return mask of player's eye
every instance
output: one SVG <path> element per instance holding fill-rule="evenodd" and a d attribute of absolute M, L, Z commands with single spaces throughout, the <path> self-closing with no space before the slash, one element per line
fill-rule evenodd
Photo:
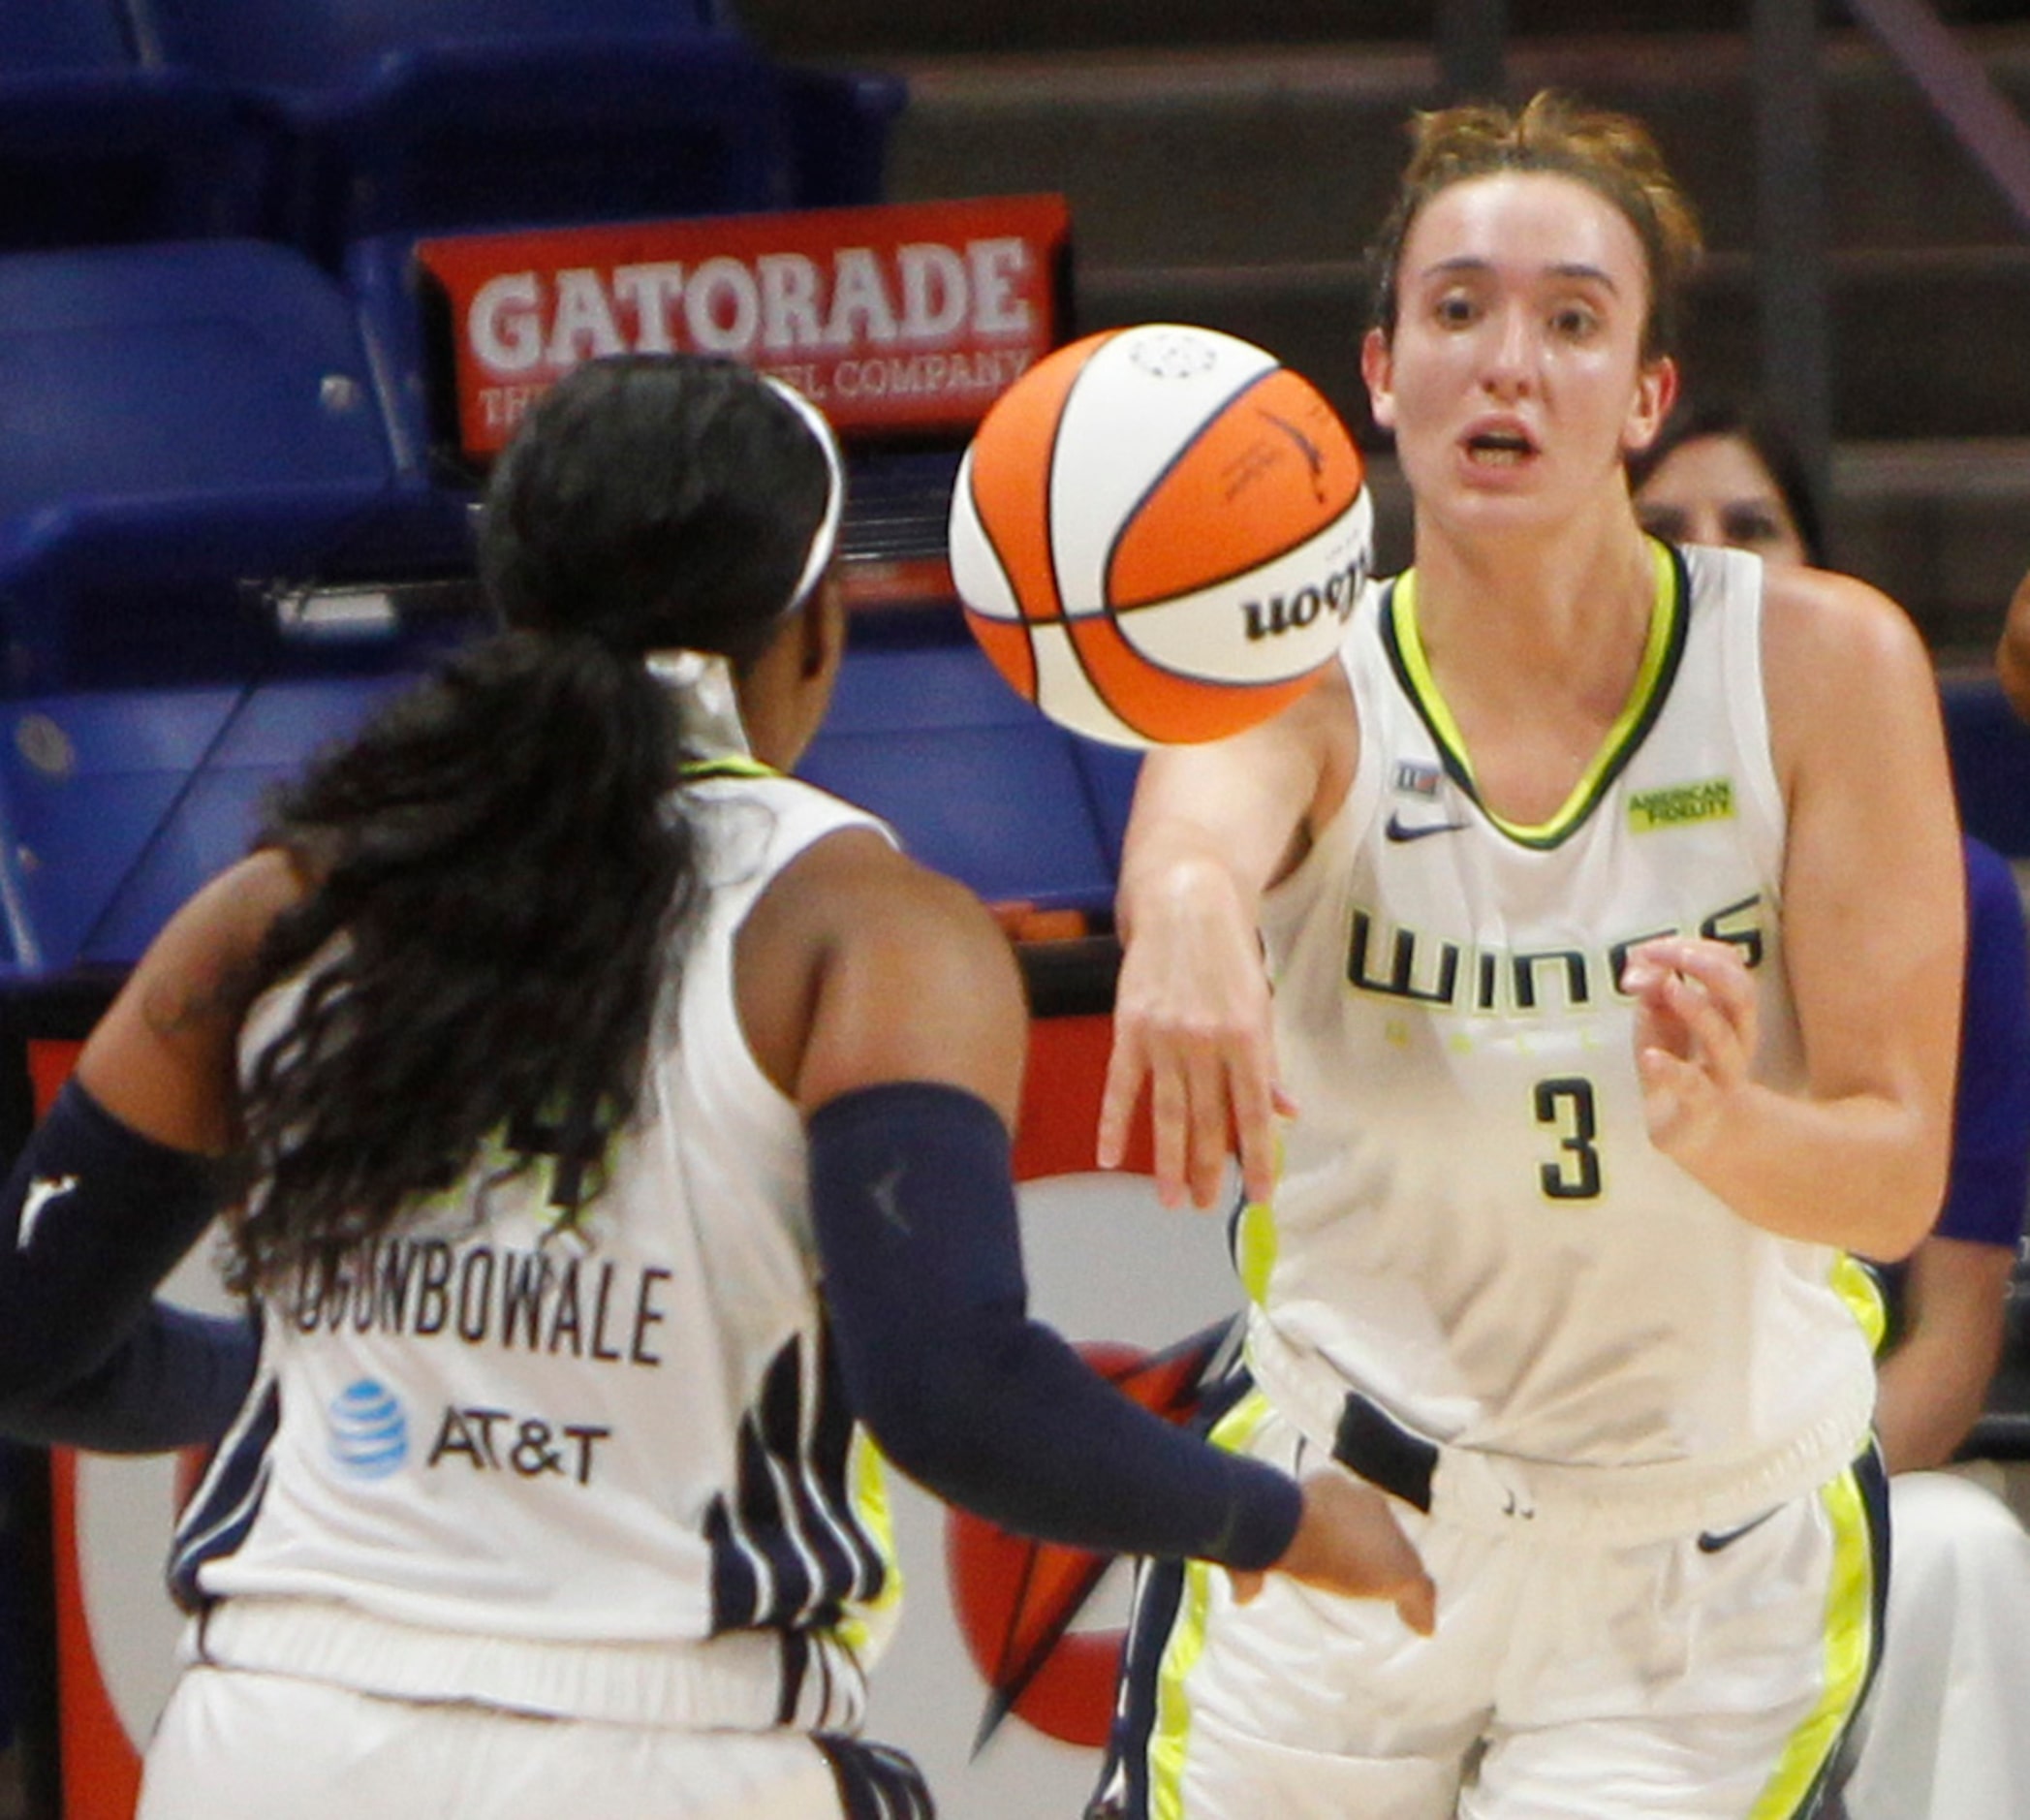
<path fill-rule="evenodd" d="M 1745 548 L 1758 548 L 1782 541 L 1785 529 L 1772 513 L 1759 505 L 1727 508 L 1722 517 L 1723 533 L 1728 543 Z"/>
<path fill-rule="evenodd" d="M 1640 508 L 1638 516 L 1643 529 L 1651 535 L 1667 542 L 1683 542 L 1687 531 L 1687 516 L 1680 510 L 1669 507 L 1650 506 Z"/>

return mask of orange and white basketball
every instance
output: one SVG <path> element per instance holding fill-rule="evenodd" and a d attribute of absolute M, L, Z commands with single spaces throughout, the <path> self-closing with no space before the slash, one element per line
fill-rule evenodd
<path fill-rule="evenodd" d="M 1314 387 L 1256 345 L 1204 328 L 1158 324 L 1099 332 L 1053 352 L 1002 394 L 980 424 L 957 476 L 950 521 L 950 563 L 968 624 L 1001 675 L 1055 722 L 1093 738 L 1128 747 L 1204 742 L 1244 730 L 1295 701 L 1334 660 L 1370 564 L 1372 514 L 1360 454 L 1344 424 Z"/>

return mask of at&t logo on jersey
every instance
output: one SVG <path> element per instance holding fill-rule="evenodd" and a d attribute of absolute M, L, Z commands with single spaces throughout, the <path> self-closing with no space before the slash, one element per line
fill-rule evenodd
<path fill-rule="evenodd" d="M 328 1410 L 328 1449 L 333 1462 L 348 1475 L 367 1479 L 384 1478 L 400 1468 L 410 1453 L 407 1420 L 399 1400 L 384 1386 L 372 1379 L 359 1379 L 334 1397 Z"/>

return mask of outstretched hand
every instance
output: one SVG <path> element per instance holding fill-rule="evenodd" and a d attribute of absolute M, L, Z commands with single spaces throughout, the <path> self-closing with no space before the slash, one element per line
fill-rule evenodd
<path fill-rule="evenodd" d="M 1113 1041 L 1101 1108 L 1097 1151 L 1102 1168 L 1117 1168 L 1126 1152 L 1130 1125 L 1144 1083 L 1149 1089 L 1154 1176 L 1165 1206 L 1177 1207 L 1188 1196 L 1200 1208 L 1212 1207 L 1219 1195 L 1229 1154 L 1237 1154 L 1248 1199 L 1265 1201 L 1273 1187 L 1276 1166 L 1276 1118 L 1296 1112 L 1276 1081 L 1268 984 L 1254 925 L 1232 895 L 1205 880 L 1200 888 L 1177 892 L 1146 910 L 1125 953 L 1115 1001 Z"/>
<path fill-rule="evenodd" d="M 1283 1556 L 1267 1571 L 1288 1575 L 1305 1585 L 1345 1597 L 1392 1601 L 1406 1625 L 1421 1636 L 1433 1634 L 1436 1615 L 1436 1588 L 1382 1491 L 1349 1474 L 1334 1470 L 1313 1474 L 1302 1480 L 1303 1509 L 1296 1532 Z M 1265 1575 L 1232 1572 L 1237 1601 L 1244 1604 L 1260 1593 Z"/>
<path fill-rule="evenodd" d="M 1705 938 L 1672 936 L 1645 942 L 1630 952 L 1621 986 L 1636 1001 L 1635 1050 L 1649 1135 L 1659 1149 L 1684 1163 L 1700 1154 L 1713 1139 L 1731 1096 L 1746 1083 L 1758 1040 L 1757 987 L 1736 945 Z"/>

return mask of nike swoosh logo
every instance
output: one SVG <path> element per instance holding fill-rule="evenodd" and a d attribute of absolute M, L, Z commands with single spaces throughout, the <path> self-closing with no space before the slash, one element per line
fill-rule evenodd
<path fill-rule="evenodd" d="M 1702 1553 L 1711 1554 L 1720 1553 L 1774 1516 L 1777 1510 L 1773 1508 L 1747 1522 L 1725 1531 L 1702 1531 L 1697 1538 L 1697 1546 Z"/>
<path fill-rule="evenodd" d="M 898 1192 L 905 1174 L 904 1164 L 897 1162 L 889 1174 L 874 1182 L 869 1192 L 884 1221 L 905 1237 L 911 1236 L 911 1225 L 899 1207 Z"/>
<path fill-rule="evenodd" d="M 1392 813 L 1384 829 L 1387 840 L 1398 843 L 1407 842 L 1465 829 L 1469 824 L 1464 821 L 1450 821 L 1421 824 L 1405 824 L 1398 814 Z"/>
<path fill-rule="evenodd" d="M 30 1245 L 35 1228 L 49 1204 L 73 1191 L 78 1185 L 78 1179 L 74 1174 L 53 1177 L 37 1177 L 32 1180 L 24 1200 L 17 1229 L 16 1243 L 17 1252 L 24 1252 Z"/>

